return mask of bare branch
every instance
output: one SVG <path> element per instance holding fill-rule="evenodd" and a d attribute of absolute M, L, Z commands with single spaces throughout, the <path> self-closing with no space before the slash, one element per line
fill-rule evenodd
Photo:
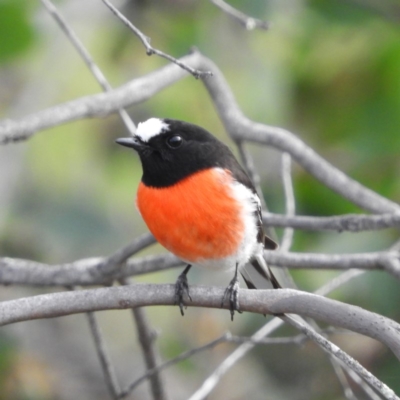
<path fill-rule="evenodd" d="M 155 243 L 156 241 L 153 235 L 149 233 L 147 233 L 135 239 L 132 243 L 127 246 L 122 248 L 116 252 L 112 255 L 106 258 L 98 265 L 97 269 L 100 275 L 109 275 L 113 273 L 115 269 L 128 259 L 128 258 L 142 250 Z"/>
<path fill-rule="evenodd" d="M 281 172 L 284 191 L 285 197 L 285 214 L 288 218 L 295 215 L 295 200 L 291 175 L 291 156 L 287 153 L 283 153 L 281 160 Z M 292 245 L 294 230 L 293 232 L 293 228 L 286 227 L 282 237 L 280 251 L 289 251 Z"/>
<path fill-rule="evenodd" d="M 28 260 L 8 258 L 9 257 L 0 258 L 0 284 L 17 284 L 39 286 L 83 286 L 99 284 L 103 285 L 112 283 L 113 280 L 118 280 L 130 276 L 139 275 L 180 266 L 183 262 L 171 254 L 144 257 L 139 259 L 132 259 L 126 262 L 126 259 L 154 242 L 154 237 L 148 233 L 134 240 L 130 245 L 119 250 L 114 254 L 108 257 L 103 257 L 83 259 L 70 263 L 58 265 L 49 265 Z"/>
<path fill-rule="evenodd" d="M 347 283 L 354 278 L 362 275 L 366 272 L 364 271 L 353 269 L 345 271 L 338 276 L 332 279 L 322 286 L 315 291 L 313 292 L 316 294 L 324 296 L 338 288 Z"/>
<path fill-rule="evenodd" d="M 137 28 L 121 13 L 107 0 L 102 0 L 105 5 L 130 29 L 134 32 L 134 33 L 141 41 L 146 49 L 146 53 L 150 56 L 155 54 L 168 60 L 174 63 L 186 71 L 193 75 L 196 79 L 201 78 L 212 76 L 212 71 L 202 71 L 191 67 L 186 63 L 179 60 L 155 48 L 150 45 L 150 39 L 145 35 Z"/>
<path fill-rule="evenodd" d="M 222 0 L 209 0 L 228 15 L 237 21 L 248 30 L 260 29 L 267 30 L 270 28 L 268 22 L 253 18 L 236 9 Z"/>
<path fill-rule="evenodd" d="M 212 82 L 205 79 L 204 83 L 216 107 L 220 117 L 226 129 L 234 140 L 244 140 L 267 145 L 288 153 L 307 171 L 330 188 L 359 206 L 367 210 L 378 213 L 400 211 L 399 205 L 381 196 L 347 176 L 320 156 L 295 135 L 287 130 L 254 122 L 245 117 L 237 104 L 230 88 L 222 74 L 211 60 L 202 57 L 201 64 L 213 71 L 214 75 Z"/>
<path fill-rule="evenodd" d="M 84 97 L 28 115 L 18 120 L 7 119 L 0 122 L 0 144 L 4 144 L 28 139 L 37 132 L 51 127 L 60 125 L 64 123 L 86 118 L 102 118 L 123 108 L 146 101 L 160 91 L 184 77 L 188 74 L 186 72 L 175 65 L 171 64 L 160 69 L 141 78 L 133 80 L 107 93 L 102 93 Z M 197 56 L 193 54 L 181 59 L 182 63 Z"/>
<path fill-rule="evenodd" d="M 66 286 L 79 285 L 83 286 L 99 284 L 109 284 L 113 281 L 127 277 L 163 270 L 175 267 L 182 266 L 182 261 L 173 255 L 169 253 L 168 254 L 131 259 L 118 268 L 105 274 L 98 271 L 104 265 L 118 265 L 123 261 L 118 261 L 118 256 L 115 264 L 107 264 L 108 258 L 93 258 L 79 260 L 69 264 L 55 265 L 48 265 L 26 260 L 9 258 L 0 258 L 0 284 L 18 284 L 40 286 Z M 399 255 L 398 251 L 386 251 L 366 253 L 346 254 L 286 253 L 288 252 L 264 251 L 265 257 L 267 262 L 272 265 L 291 268 L 337 269 L 341 270 L 350 269 L 361 269 L 366 270 L 383 269 L 400 279 L 400 267 L 398 263 Z"/>
<path fill-rule="evenodd" d="M 240 289 L 241 310 L 263 314 L 283 314 L 292 313 L 312 318 L 366 335 L 381 341 L 391 348 L 400 360 L 400 325 L 390 319 L 348 304 L 292 289 L 268 290 L 256 290 Z M 122 287 L 109 287 L 75 292 L 53 293 L 2 302 L 0 312 L 0 326 L 21 321 L 67 315 L 91 311 L 114 309 L 122 309 L 154 305 L 174 305 L 174 285 L 135 284 Z M 215 287 L 191 286 L 191 293 L 192 301 L 189 306 L 201 307 L 220 308 L 224 289 Z"/>
<path fill-rule="evenodd" d="M 216 339 L 206 344 L 184 352 L 170 360 L 167 361 L 148 371 L 142 376 L 127 386 L 128 387 L 121 392 L 121 398 L 125 397 L 131 393 L 134 389 L 147 379 L 148 379 L 153 375 L 168 367 L 191 357 L 196 354 L 213 348 L 222 343 L 248 343 L 252 345 L 286 345 L 290 344 L 299 345 L 303 344 L 310 339 L 304 334 L 288 337 L 284 337 L 264 338 L 257 340 L 248 337 L 232 336 L 229 332 Z M 339 331 L 335 329 L 329 328 L 323 332 L 330 334 L 349 333 L 348 331 Z"/>
<path fill-rule="evenodd" d="M 232 367 L 255 346 L 251 341 L 261 340 L 271 334 L 283 324 L 283 320 L 276 317 L 268 322 L 261 328 L 257 332 L 252 335 L 249 342 L 245 343 L 239 347 L 228 356 L 216 369 L 204 382 L 202 386 L 196 393 L 210 393 L 217 384 L 224 374 L 226 374 L 229 370 Z M 330 290 L 334 290 L 334 285 L 330 286 L 326 285 L 319 289 L 323 295 L 328 294 Z M 343 275 L 343 276 L 349 273 L 347 270 Z M 348 280 L 353 279 L 350 276 Z"/>
<path fill-rule="evenodd" d="M 146 364 L 147 370 L 152 370 L 157 368 L 159 357 L 155 349 L 154 342 L 157 334 L 152 330 L 150 328 L 144 308 L 133 308 L 132 311 L 136 323 L 139 340 L 142 348 L 143 354 Z M 157 370 L 157 373 L 152 374 L 149 378 L 151 391 L 155 400 L 162 400 L 168 398 L 161 376 Z"/>
<path fill-rule="evenodd" d="M 330 355 L 339 360 L 345 365 L 354 371 L 379 392 L 388 400 L 399 400 L 393 390 L 379 380 L 354 359 L 338 347 L 321 335 L 306 325 L 297 318 L 290 317 L 285 315 L 281 318 L 304 333 L 308 337 L 315 342 Z"/>
<path fill-rule="evenodd" d="M 121 398 L 128 396 L 136 387 L 153 375 L 170 366 L 189 358 L 198 353 L 212 348 L 221 343 L 226 341 L 231 337 L 230 333 L 227 333 L 222 336 L 210 342 L 205 345 L 201 346 L 195 348 L 180 354 L 176 357 L 161 364 L 155 368 L 149 370 L 142 376 L 133 382 L 125 389 L 121 393 Z"/>
<path fill-rule="evenodd" d="M 181 59 L 184 63 L 195 67 L 213 71 L 214 75 L 212 80 L 207 79 L 203 81 L 207 88 L 225 127 L 235 141 L 245 140 L 268 145 L 288 153 L 312 175 L 330 188 L 360 207 L 378 214 L 400 212 L 400 205 L 383 197 L 352 179 L 326 161 L 292 133 L 282 128 L 274 127 L 254 122 L 245 117 L 239 108 L 225 79 L 213 62 L 198 53 L 194 53 Z M 77 119 L 99 116 L 103 116 L 132 104 L 144 101 L 154 94 L 185 76 L 185 72 L 174 65 L 169 65 L 161 69 L 124 85 L 109 92 L 81 98 L 25 117 L 19 120 L 4 120 L 0 125 L 0 143 L 4 143 L 26 139 L 31 136 L 37 131 Z"/>
<path fill-rule="evenodd" d="M 89 324 L 92 335 L 103 372 L 108 390 L 110 394 L 113 399 L 118 400 L 120 395 L 120 389 L 116 374 L 109 357 L 101 331 L 96 317 L 94 312 L 87 312 L 86 314 Z"/>
<path fill-rule="evenodd" d="M 73 30 L 66 22 L 52 2 L 49 0 L 41 0 L 44 6 L 56 21 L 61 29 L 65 34 L 84 61 L 105 92 L 110 91 L 112 88 L 100 69 L 96 64 L 89 53 Z M 123 108 L 118 111 L 122 120 L 127 128 L 128 131 L 132 136 L 136 130 L 135 126 L 128 114 Z"/>
<path fill-rule="evenodd" d="M 300 216 L 289 216 L 264 212 L 263 215 L 263 221 L 267 226 L 280 227 L 292 227 L 296 229 L 300 229 L 318 231 L 335 231 L 340 232 L 344 231 L 357 232 L 371 230 L 376 230 L 396 227 L 400 227 L 400 213 L 391 213 L 376 215 L 369 215 L 351 214 L 328 217 Z"/>
<path fill-rule="evenodd" d="M 400 269 L 398 263 L 399 253 L 391 251 L 351 254 L 338 254 L 290 253 L 279 252 L 266 250 L 265 255 L 267 262 L 273 265 L 282 266 L 289 268 L 307 268 L 330 269 L 383 269 L 400 279 Z"/>

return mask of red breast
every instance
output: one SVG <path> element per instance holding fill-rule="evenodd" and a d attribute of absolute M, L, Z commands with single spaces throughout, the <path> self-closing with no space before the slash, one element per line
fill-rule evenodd
<path fill-rule="evenodd" d="M 137 206 L 143 218 L 156 239 L 166 248 L 183 260 L 193 263 L 206 259 L 219 259 L 234 254 L 243 238 L 244 224 L 242 217 L 242 206 L 234 197 L 231 187 L 233 180 L 230 171 L 215 168 L 211 168 L 194 173 L 170 186 L 160 188 L 147 186 L 142 181 L 138 187 L 137 200 Z"/>

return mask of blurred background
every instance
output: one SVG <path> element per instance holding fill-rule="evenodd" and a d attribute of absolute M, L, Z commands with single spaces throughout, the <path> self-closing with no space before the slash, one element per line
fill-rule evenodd
<path fill-rule="evenodd" d="M 249 15 L 271 22 L 270 31 L 247 31 L 208 1 L 141 1 L 114 1 L 121 11 L 152 40 L 153 46 L 179 58 L 195 46 L 214 61 L 225 76 L 245 114 L 256 121 L 290 129 L 333 164 L 368 187 L 395 201 L 400 201 L 400 7 L 396 0 L 308 0 L 230 1 Z M 147 230 L 134 206 L 135 191 L 142 172 L 136 156 L 114 144 L 114 139 L 128 134 L 117 115 L 101 119 L 76 122 L 38 133 L 29 141 L 0 147 L 0 255 L 56 264 L 88 257 L 108 255 Z M 0 0 L 0 118 L 17 118 L 54 105 L 100 91 L 99 86 L 60 29 L 38 1 Z M 0 330 L 0 400 L 38 399 L 109 399 L 84 315 L 15 324 Z M 344 399 L 344 395 L 327 357 L 311 343 L 298 347 L 293 345 L 258 347 L 223 378 L 209 399 Z M 147 56 L 141 42 L 98 0 L 66 0 L 54 2 L 114 87 L 166 65 L 166 60 Z M 237 335 L 249 335 L 266 322 L 262 316 L 242 314 L 232 324 L 226 311 L 189 308 L 183 319 L 176 308 L 159 307 L 146 310 L 154 327 L 159 333 L 158 346 L 164 360 L 215 338 L 228 330 Z M 201 82 L 189 76 L 143 104 L 128 109 L 136 124 L 152 116 L 187 120 L 207 128 L 232 147 Z M 400 283 L 382 272 L 368 272 L 330 295 L 336 299 L 361 306 L 399 321 Z M 98 313 L 122 386 L 145 371 L 129 311 Z M 388 248 L 399 237 L 396 229 L 354 234 L 295 232 L 293 251 L 336 253 L 367 252 Z M 236 346 L 225 344 L 166 370 L 164 377 L 172 399 L 186 399 Z M 293 175 L 297 214 L 325 216 L 362 211 L 329 190 L 293 164 Z M 399 363 L 382 344 L 364 337 L 349 334 L 331 336 L 334 341 L 400 394 Z M 271 149 L 248 145 L 261 177 L 265 199 L 272 212 L 284 212 L 284 200 L 279 170 L 280 154 Z M 293 276 L 300 289 L 313 291 L 339 273 L 337 271 L 294 271 Z M 194 270 L 189 278 L 192 283 L 227 285 L 228 275 Z M 44 288 L 1 287 L 1 301 L 45 292 Z M 175 282 L 178 269 L 136 278 L 138 282 Z M 146 383 L 134 392 L 130 398 L 149 399 Z M 164 251 L 160 246 L 154 246 L 139 255 Z M 358 399 L 368 398 L 354 385 Z M 279 334 L 294 333 L 288 329 L 280 329 Z"/>

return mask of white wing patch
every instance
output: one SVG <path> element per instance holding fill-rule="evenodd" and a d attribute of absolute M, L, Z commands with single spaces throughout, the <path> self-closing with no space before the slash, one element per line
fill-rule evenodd
<path fill-rule="evenodd" d="M 157 118 L 151 118 L 146 121 L 138 124 L 138 129 L 137 127 L 136 135 L 144 142 L 148 142 L 152 138 L 169 129 L 169 125 L 161 119 Z"/>

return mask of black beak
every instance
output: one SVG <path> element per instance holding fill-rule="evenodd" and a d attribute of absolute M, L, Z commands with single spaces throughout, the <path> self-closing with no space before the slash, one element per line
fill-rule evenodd
<path fill-rule="evenodd" d="M 116 139 L 116 143 L 126 147 L 132 148 L 137 151 L 141 148 L 145 146 L 146 145 L 142 142 L 136 137 L 129 137 L 125 138 L 120 138 Z"/>

